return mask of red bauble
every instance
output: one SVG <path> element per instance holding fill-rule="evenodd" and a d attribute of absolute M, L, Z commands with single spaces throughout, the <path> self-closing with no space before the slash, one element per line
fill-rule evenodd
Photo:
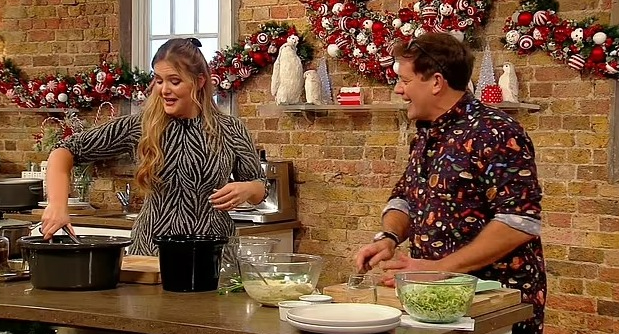
<path fill-rule="evenodd" d="M 533 14 L 530 12 L 522 12 L 518 15 L 518 19 L 517 22 L 519 26 L 526 26 L 530 25 L 533 19 Z"/>
<path fill-rule="evenodd" d="M 592 48 L 589 58 L 589 60 L 596 63 L 605 62 L 606 60 L 606 53 L 602 47 L 600 46 L 596 46 Z"/>
<path fill-rule="evenodd" d="M 261 67 L 265 67 L 266 66 L 268 62 L 267 55 L 263 53 L 258 52 L 251 54 L 251 57 L 254 63 Z"/>
<path fill-rule="evenodd" d="M 345 3 L 342 10 L 339 15 L 342 17 L 348 16 L 352 16 L 353 13 L 357 12 L 358 9 L 356 5 L 352 2 L 349 2 Z"/>
<path fill-rule="evenodd" d="M 410 8 L 401 8 L 398 13 L 398 15 L 401 21 L 404 23 L 411 21 L 413 19 L 414 13 Z"/>
<path fill-rule="evenodd" d="M 372 32 L 376 34 L 376 33 L 380 33 L 383 29 L 384 28 L 384 24 L 381 22 L 374 22 L 372 25 Z"/>
<path fill-rule="evenodd" d="M 66 93 L 67 91 L 67 85 L 64 81 L 60 81 L 62 82 L 59 82 L 56 88 L 58 93 Z"/>
<path fill-rule="evenodd" d="M 112 86 L 114 84 L 115 80 L 115 78 L 113 74 L 109 73 L 107 73 L 104 83 L 108 86 Z"/>

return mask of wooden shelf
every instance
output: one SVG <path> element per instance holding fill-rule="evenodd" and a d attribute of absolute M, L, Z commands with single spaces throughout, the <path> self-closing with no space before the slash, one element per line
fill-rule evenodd
<path fill-rule="evenodd" d="M 501 102 L 503 103 L 495 104 L 486 104 L 486 105 L 497 108 L 503 110 L 528 110 L 531 112 L 538 111 L 542 108 L 539 105 L 527 103 Z"/>
<path fill-rule="evenodd" d="M 259 113 L 268 113 L 281 112 L 294 115 L 301 115 L 310 122 L 317 117 L 327 116 L 331 112 L 357 113 L 380 112 L 392 112 L 397 113 L 399 118 L 404 122 L 409 123 L 406 114 L 407 107 L 401 104 L 378 104 L 356 105 L 340 105 L 336 104 L 322 105 L 303 104 L 295 105 L 278 105 L 271 104 L 267 105 L 261 105 L 258 109 Z"/>
<path fill-rule="evenodd" d="M 33 113 L 56 114 L 76 113 L 80 111 L 78 109 L 70 108 L 30 108 L 10 107 L 0 107 L 0 112 L 16 112 Z"/>

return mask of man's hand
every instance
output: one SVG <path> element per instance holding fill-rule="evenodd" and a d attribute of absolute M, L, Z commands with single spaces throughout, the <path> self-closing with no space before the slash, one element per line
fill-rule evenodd
<path fill-rule="evenodd" d="M 386 238 L 364 246 L 356 253 L 355 265 L 358 273 L 366 273 L 377 265 L 382 261 L 391 259 L 395 253 L 396 244 L 394 240 Z"/>
<path fill-rule="evenodd" d="M 380 263 L 380 268 L 385 272 L 382 276 L 382 283 L 387 286 L 391 287 L 395 286 L 395 280 L 394 275 L 398 272 L 421 271 L 441 271 L 438 261 L 418 259 L 413 259 L 406 254 L 399 251 L 398 254 L 391 260 Z"/>

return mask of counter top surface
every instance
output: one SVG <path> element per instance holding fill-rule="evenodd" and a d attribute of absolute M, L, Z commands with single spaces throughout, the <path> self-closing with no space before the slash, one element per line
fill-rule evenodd
<path fill-rule="evenodd" d="M 215 292 L 195 293 L 174 293 L 163 291 L 161 286 L 121 284 L 117 289 L 91 292 L 60 292 L 33 289 L 29 282 L 0 283 L 0 318 L 27 321 L 39 321 L 63 326 L 102 329 L 151 334 L 193 333 L 198 334 L 295 334 L 300 332 L 286 323 L 279 320 L 277 309 L 264 307 L 253 301 L 244 293 L 235 293 L 227 295 L 219 295 Z M 507 309 L 476 318 L 476 333 L 487 333 L 495 329 L 505 327 L 532 316 L 532 305 L 521 304 Z M 390 333 L 405 334 L 433 334 L 456 333 L 450 331 L 413 329 L 400 327 Z"/>
<path fill-rule="evenodd" d="M 113 217 L 121 215 L 121 212 L 109 211 L 98 211 L 94 216 L 71 216 L 71 221 L 73 225 L 82 227 L 107 228 L 127 230 L 131 230 L 134 221 L 127 219 Z M 254 224 L 250 222 L 235 223 L 240 235 L 244 235 L 277 231 L 300 228 L 302 224 L 298 221 L 290 221 L 286 222 L 261 224 Z M 41 215 L 29 213 L 5 213 L 4 218 L 36 222 L 40 221 Z"/>

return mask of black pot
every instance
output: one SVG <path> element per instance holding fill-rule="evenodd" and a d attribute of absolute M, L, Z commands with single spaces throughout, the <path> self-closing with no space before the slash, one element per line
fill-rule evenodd
<path fill-rule="evenodd" d="M 8 255 L 10 259 L 20 258 L 22 257 L 21 248 L 16 241 L 22 237 L 30 235 L 34 225 L 32 223 L 24 221 L 9 219 L 0 219 L 0 236 L 8 237 L 9 241 L 9 255 Z"/>
<path fill-rule="evenodd" d="M 19 178 L 0 178 L 0 211 L 19 211 L 34 208 L 38 206 L 38 202 L 43 201 L 44 197 L 43 184 L 43 180 L 39 179 Z"/>
<path fill-rule="evenodd" d="M 72 243 L 68 236 L 54 236 L 52 244 L 39 235 L 29 237 L 22 237 L 17 241 L 24 251 L 25 257 L 29 264 L 31 276 L 31 282 L 34 288 L 52 290 L 99 290 L 115 288 L 119 281 L 124 248 L 132 243 L 131 239 L 122 237 L 94 236 L 78 236 L 82 244 Z"/>
<path fill-rule="evenodd" d="M 223 246 L 228 242 L 228 237 L 216 235 L 170 235 L 155 237 L 154 241 L 159 247 L 159 257 L 162 285 L 164 290 L 178 292 L 189 292 L 212 291 L 217 289 L 218 285 Z"/>

